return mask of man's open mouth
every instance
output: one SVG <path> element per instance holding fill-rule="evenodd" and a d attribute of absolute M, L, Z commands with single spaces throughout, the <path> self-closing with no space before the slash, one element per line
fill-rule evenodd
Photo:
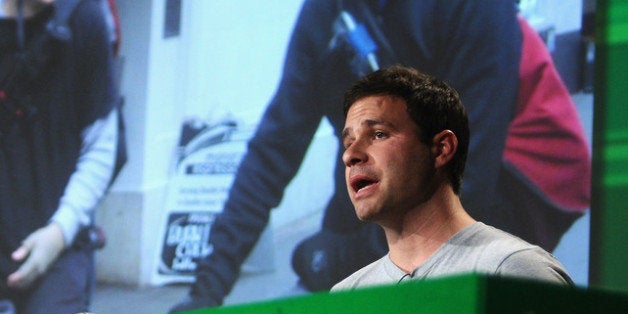
<path fill-rule="evenodd" d="M 378 182 L 377 180 L 367 177 L 361 176 L 357 176 L 353 178 L 352 177 L 350 184 L 353 190 L 356 192 L 362 189 Z"/>

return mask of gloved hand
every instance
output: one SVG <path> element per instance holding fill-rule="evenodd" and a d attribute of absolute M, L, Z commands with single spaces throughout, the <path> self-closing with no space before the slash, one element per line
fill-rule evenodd
<path fill-rule="evenodd" d="M 37 230 L 29 235 L 23 242 L 21 246 L 12 253 L 12 258 L 17 262 L 23 262 L 21 266 L 13 273 L 8 276 L 7 283 L 10 288 L 24 289 L 29 287 L 33 282 L 47 271 L 50 266 L 58 257 L 65 247 L 65 242 L 63 233 L 60 226 L 55 223 L 51 223 L 46 226 Z"/>
<path fill-rule="evenodd" d="M 221 305 L 208 297 L 204 298 L 188 296 L 183 300 L 174 306 L 169 310 L 169 313 L 173 313 L 198 309 L 202 309 L 214 307 Z"/>

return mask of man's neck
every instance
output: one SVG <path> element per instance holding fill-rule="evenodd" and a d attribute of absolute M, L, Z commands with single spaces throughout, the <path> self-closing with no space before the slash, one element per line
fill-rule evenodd
<path fill-rule="evenodd" d="M 410 273 L 419 266 L 455 234 L 476 221 L 469 216 L 462 206 L 458 197 L 450 189 L 438 190 L 431 199 L 417 208 L 407 213 L 396 229 L 384 226 L 390 252 L 390 258 L 398 267 L 406 272 Z"/>

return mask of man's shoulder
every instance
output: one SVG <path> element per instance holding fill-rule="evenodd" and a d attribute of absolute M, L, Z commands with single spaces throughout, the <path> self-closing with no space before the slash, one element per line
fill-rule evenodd
<path fill-rule="evenodd" d="M 499 229 L 487 225 L 481 224 L 476 224 L 474 232 L 460 240 L 462 242 L 468 242 L 474 244 L 467 247 L 472 248 L 468 253 L 472 256 L 475 255 L 475 259 L 478 270 L 482 270 L 492 274 L 508 276 L 525 277 L 533 279 L 541 279 L 569 283 L 571 280 L 558 260 L 550 253 L 538 246 L 525 241 L 517 237 Z"/>
<path fill-rule="evenodd" d="M 520 277 L 564 284 L 573 284 L 573 282 L 562 264 L 550 253 L 538 247 L 522 250 L 514 252 L 503 259 L 497 270 L 497 275 Z"/>
<path fill-rule="evenodd" d="M 449 244 L 458 248 L 456 253 L 475 257 L 480 265 L 494 265 L 490 267 L 499 267 L 505 260 L 519 259 L 524 256 L 527 259 L 537 257 L 541 258 L 546 258 L 549 254 L 539 247 L 500 229 L 478 222 L 462 231 L 450 240 Z"/>
<path fill-rule="evenodd" d="M 518 250 L 535 248 L 536 246 L 514 235 L 502 230 L 480 222 L 478 222 L 468 227 L 452 238 L 450 242 L 454 242 L 468 244 L 472 247 L 486 248 L 490 248 L 489 252 L 496 252 L 496 251 L 504 253 L 518 251 Z"/>

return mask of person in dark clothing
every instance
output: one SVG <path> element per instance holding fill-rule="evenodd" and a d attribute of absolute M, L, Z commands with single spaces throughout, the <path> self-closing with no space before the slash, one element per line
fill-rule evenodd
<path fill-rule="evenodd" d="M 359 270 L 334 286 L 331 291 L 354 289 L 369 286 L 400 283 L 405 280 L 420 280 L 466 273 L 477 273 L 542 281 L 555 284 L 573 285 L 573 281 L 558 260 L 542 249 L 500 230 L 477 221 L 466 212 L 459 198 L 470 135 L 466 111 L 456 91 L 440 80 L 407 67 L 391 66 L 374 72 L 360 79 L 346 92 L 343 105 L 346 121 L 342 136 L 347 189 L 358 219 L 378 224 L 383 229 L 388 243 L 389 252 L 378 260 Z"/>
<path fill-rule="evenodd" d="M 93 250 L 80 241 L 82 232 L 91 222 L 93 210 L 106 191 L 113 173 L 117 138 L 116 90 L 114 80 L 111 39 L 101 0 L 84 0 L 73 7 L 67 27 L 69 40 L 51 42 L 46 51 L 31 48 L 38 43 L 59 6 L 51 0 L 33 1 L 12 0 L 2 2 L 0 25 L 0 56 L 4 72 L 15 65 L 15 72 L 3 77 L 0 136 L 0 238 L 0 299 L 10 299 L 18 313 L 75 313 L 88 311 L 90 293 L 93 283 Z M 30 62 L 29 53 L 40 53 L 45 62 L 31 68 L 23 67 L 20 62 Z M 28 75 L 27 70 L 38 70 L 40 75 Z"/>
<path fill-rule="evenodd" d="M 395 64 L 405 65 L 442 79 L 459 91 L 468 111 L 472 135 L 461 199 L 468 212 L 478 220 L 519 236 L 551 251 L 564 232 L 581 213 L 560 210 L 524 180 L 515 167 L 506 167 L 503 157 L 510 122 L 515 114 L 519 85 L 519 63 L 521 59 L 522 39 L 515 1 L 363 1 L 307 0 L 303 5 L 291 37 L 278 90 L 266 110 L 237 173 L 222 213 L 217 218 L 209 235 L 214 251 L 197 265 L 196 278 L 188 297 L 170 310 L 175 311 L 220 305 L 233 286 L 242 264 L 268 222 L 270 211 L 280 203 L 285 188 L 296 173 L 321 120 L 328 119 L 339 137 L 344 121 L 340 106 L 345 89 L 358 78 L 379 68 Z M 376 225 L 363 223 L 356 219 L 345 185 L 340 148 L 334 175 L 335 189 L 325 210 L 321 231 L 300 243 L 293 253 L 292 264 L 301 284 L 311 291 L 326 290 L 341 279 L 380 257 L 388 251 L 383 233 Z M 519 183 L 518 188 L 526 190 L 537 208 L 519 207 L 509 197 L 514 191 L 503 188 L 500 181 L 505 179 Z M 534 225 L 520 226 L 520 217 L 530 215 L 543 219 L 548 216 L 561 223 L 539 235 Z M 539 243 L 538 239 L 550 239 L 545 243 Z"/>

